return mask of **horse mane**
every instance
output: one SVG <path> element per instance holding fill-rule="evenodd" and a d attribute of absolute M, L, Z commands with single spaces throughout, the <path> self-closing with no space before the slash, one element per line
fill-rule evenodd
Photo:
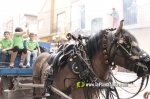
<path fill-rule="evenodd" d="M 101 47 L 101 42 L 102 44 L 101 40 L 102 36 L 102 32 L 105 32 L 101 30 L 101 31 L 90 37 L 85 47 L 86 49 L 86 51 L 90 59 L 92 59 L 93 56 L 99 51 Z"/>

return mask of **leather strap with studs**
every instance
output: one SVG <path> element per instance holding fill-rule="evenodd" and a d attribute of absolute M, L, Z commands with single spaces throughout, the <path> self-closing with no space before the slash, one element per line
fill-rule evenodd
<path fill-rule="evenodd" d="M 108 65 L 109 64 L 108 57 L 107 44 L 107 36 L 108 32 L 105 30 L 102 34 L 102 45 L 103 53 L 105 61 L 105 64 Z"/>

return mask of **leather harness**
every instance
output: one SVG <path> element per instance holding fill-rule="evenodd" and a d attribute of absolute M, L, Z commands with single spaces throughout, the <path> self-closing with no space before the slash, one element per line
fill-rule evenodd
<path fill-rule="evenodd" d="M 48 86 L 48 84 L 52 84 L 54 75 L 54 71 L 57 65 L 58 69 L 59 67 L 58 71 L 59 70 L 64 67 L 62 67 L 62 66 L 67 63 L 70 69 L 74 74 L 78 75 L 78 79 L 82 80 L 83 79 L 89 78 L 91 82 L 100 82 L 104 83 L 109 82 L 111 81 L 111 77 L 107 77 L 109 78 L 105 80 L 105 81 L 99 78 L 97 74 L 93 71 L 89 58 L 83 44 L 82 44 L 80 40 L 77 41 L 80 43 L 73 45 L 64 45 L 61 50 L 60 48 L 59 50 L 56 54 L 52 54 L 47 60 L 48 60 L 48 63 L 51 67 L 53 71 L 53 74 L 49 76 L 50 75 L 47 75 L 45 83 L 44 91 L 43 94 L 45 93 L 46 89 Z M 124 53 L 125 57 L 131 59 L 132 55 L 133 56 L 131 53 L 132 48 L 132 44 L 130 43 L 124 43 L 126 42 L 120 43 L 118 42 L 118 38 L 116 37 L 110 37 L 112 38 L 112 42 L 110 48 L 108 49 L 107 44 L 108 34 L 114 30 L 104 30 L 104 31 L 102 34 L 102 43 L 103 55 L 105 60 L 105 64 L 108 65 L 112 66 L 114 69 L 116 65 L 114 63 L 114 59 L 116 54 L 117 56 L 117 50 L 119 50 Z M 71 92 L 71 86 L 64 91 L 68 96 Z M 117 91 L 115 87 L 112 90 L 111 88 L 109 89 L 115 92 L 118 99 L 120 99 Z M 116 49 L 111 54 L 112 48 Z M 143 68 L 147 68 L 147 67 L 143 65 Z M 142 55 L 144 52 L 141 54 L 138 55 Z M 73 39 L 77 40 L 76 38 Z M 70 33 L 69 35 L 71 35 Z M 148 57 L 147 55 L 146 57 Z M 111 34 L 112 36 L 112 33 Z M 141 88 L 140 89 L 141 91 Z"/>

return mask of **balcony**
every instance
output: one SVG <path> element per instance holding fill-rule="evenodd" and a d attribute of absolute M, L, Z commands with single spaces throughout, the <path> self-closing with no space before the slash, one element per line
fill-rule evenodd
<path fill-rule="evenodd" d="M 130 7 L 123 10 L 122 15 L 123 13 L 123 18 L 125 21 L 124 20 L 124 25 L 126 29 L 133 29 L 146 28 L 150 27 L 150 15 L 149 11 L 150 7 L 150 3 L 146 4 L 140 5 L 134 7 Z"/>

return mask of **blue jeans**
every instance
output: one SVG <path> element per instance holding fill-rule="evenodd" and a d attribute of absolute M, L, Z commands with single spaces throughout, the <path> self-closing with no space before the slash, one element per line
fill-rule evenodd
<path fill-rule="evenodd" d="M 1 62 L 5 62 L 6 59 L 6 55 L 11 55 L 12 51 L 11 50 L 3 51 L 1 50 L 3 49 L 0 49 L 1 59 L 0 63 Z"/>

